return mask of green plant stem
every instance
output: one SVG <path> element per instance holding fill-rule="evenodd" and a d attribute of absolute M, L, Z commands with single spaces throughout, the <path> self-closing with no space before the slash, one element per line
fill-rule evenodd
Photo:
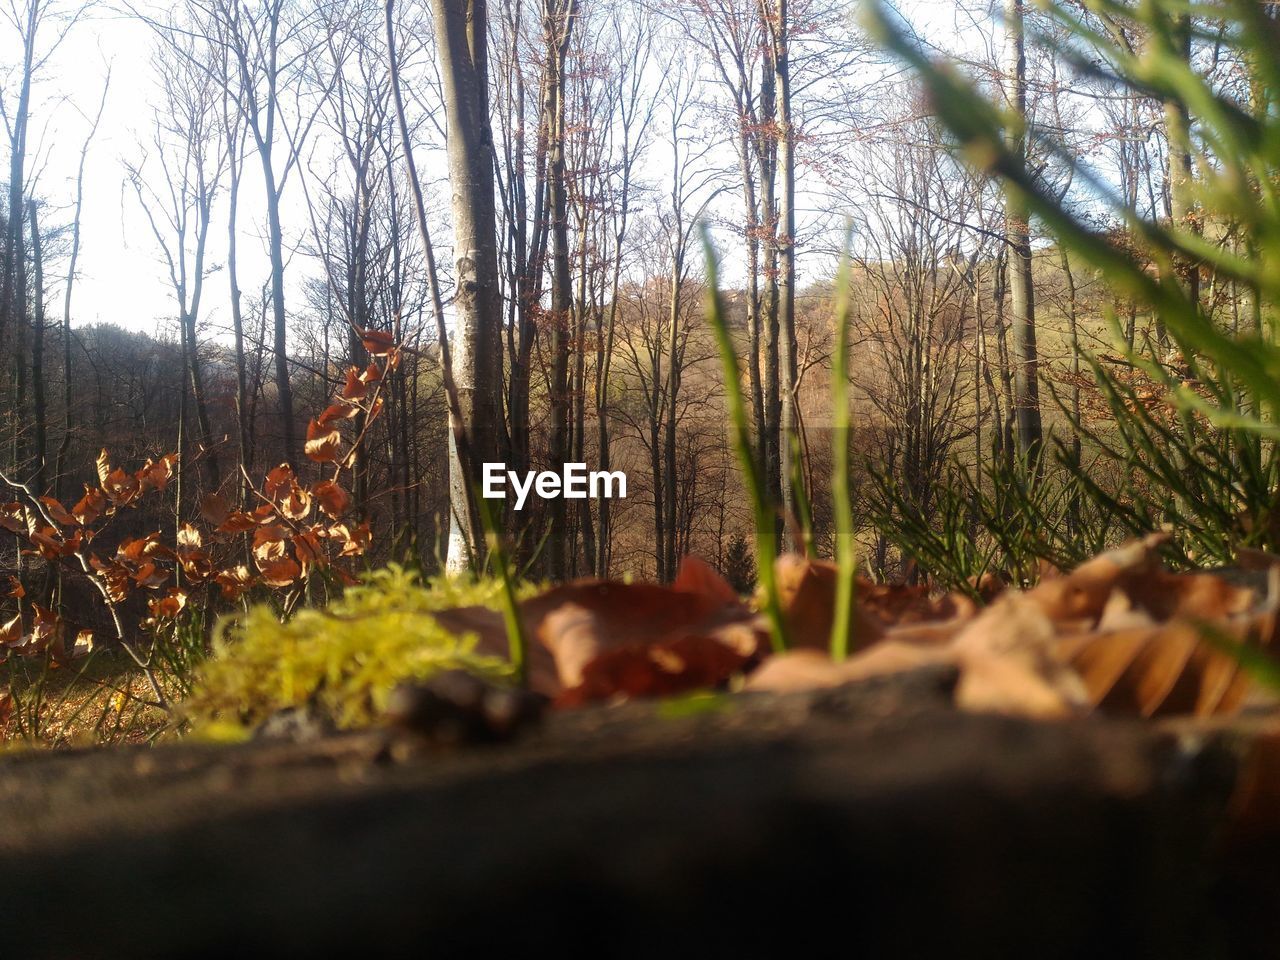
<path fill-rule="evenodd" d="M 849 448 L 850 415 L 848 381 L 848 335 L 851 311 L 850 294 L 851 274 L 849 252 L 851 237 L 847 234 L 837 278 L 837 292 L 835 316 L 836 338 L 831 374 L 831 391 L 833 419 L 832 475 L 831 484 L 836 531 L 835 550 L 837 569 L 836 593 L 830 647 L 832 659 L 839 662 L 849 654 L 853 617 L 854 593 L 857 561 L 853 514 L 849 484 L 850 463 Z"/>
<path fill-rule="evenodd" d="M 502 583 L 502 613 L 508 642 L 509 656 L 517 683 L 522 687 L 527 685 L 527 639 L 519 611 L 514 578 L 508 556 L 493 518 L 488 501 L 483 496 L 478 486 L 472 492 L 484 530 L 491 569 L 495 570 Z"/>
<path fill-rule="evenodd" d="M 722 362 L 728 412 L 734 437 L 735 453 L 742 469 L 753 505 L 755 522 L 757 574 L 764 596 L 763 604 L 774 652 L 784 652 L 788 647 L 785 622 L 783 618 L 776 577 L 776 546 L 774 530 L 774 510 L 766 494 L 762 476 L 754 454 L 741 385 L 741 377 L 736 352 L 725 321 L 718 281 L 718 259 L 706 223 L 702 227 L 702 239 L 707 275 L 706 317 L 715 335 Z"/>
<path fill-rule="evenodd" d="M 804 454 L 798 432 L 789 434 L 789 444 L 791 452 L 790 463 L 790 480 L 796 517 L 804 553 L 810 559 L 817 559 L 813 533 L 812 506 L 807 492 L 804 475 Z"/>

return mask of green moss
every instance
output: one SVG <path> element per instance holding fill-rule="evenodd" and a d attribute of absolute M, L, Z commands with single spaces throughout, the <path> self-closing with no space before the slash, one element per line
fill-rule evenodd
<path fill-rule="evenodd" d="M 512 670 L 505 658 L 477 654 L 474 634 L 458 636 L 438 625 L 432 612 L 464 606 L 498 607 L 502 586 L 498 579 L 479 580 L 436 578 L 423 584 L 414 573 L 394 564 L 372 574 L 367 583 L 347 589 L 341 598 L 324 609 L 305 609 L 283 624 L 269 606 L 255 606 L 246 615 L 222 622 L 216 632 L 213 655 L 200 670 L 194 689 L 182 707 L 196 734 L 225 739 L 237 729 L 249 729 L 281 709 L 311 705 L 345 729 L 367 724 L 380 714 L 392 689 L 403 680 L 425 678 L 440 670 L 463 669 L 497 680 L 509 679 Z"/>

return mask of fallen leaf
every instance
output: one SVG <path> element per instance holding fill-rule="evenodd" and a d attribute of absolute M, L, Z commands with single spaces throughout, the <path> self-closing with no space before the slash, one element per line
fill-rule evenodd
<path fill-rule="evenodd" d="M 789 642 L 792 648 L 829 649 L 834 619 L 835 597 L 838 573 L 834 564 L 811 560 L 798 554 L 784 554 L 777 559 L 775 566 L 778 590 Z M 855 607 L 850 629 L 849 650 L 863 649 L 878 641 L 884 633 L 881 624 L 867 615 L 866 607 L 856 601 L 855 585 Z"/>
<path fill-rule="evenodd" d="M 1202 627 L 1185 620 L 1155 626 L 1065 638 L 1059 642 L 1059 656 L 1080 674 L 1091 701 L 1104 712 L 1143 717 L 1190 714 L 1202 717 L 1234 713 L 1241 707 L 1251 684 L 1237 657 L 1206 640 Z"/>
<path fill-rule="evenodd" d="M 1280 554 L 1254 548 L 1244 547 L 1236 547 L 1236 554 L 1237 564 L 1241 570 L 1265 571 L 1280 565 Z"/>
<path fill-rule="evenodd" d="M 530 641 L 529 671 L 532 689 L 553 697 L 585 682 L 592 662 L 609 651 L 652 646 L 678 652 L 684 638 L 698 638 L 698 655 L 726 657 L 717 650 L 700 648 L 701 641 L 710 640 L 722 646 L 737 664 L 753 660 L 769 647 L 767 636 L 758 625 L 758 618 L 703 561 L 685 557 L 672 586 L 593 579 L 580 580 L 556 586 L 520 604 L 521 618 Z M 439 623 L 455 633 L 475 633 L 481 652 L 497 655 L 507 654 L 507 639 L 500 614 L 478 608 L 461 608 L 434 614 Z M 595 698 L 611 696 L 602 692 L 609 671 L 635 662 L 634 650 L 603 670 L 590 694 Z M 703 658 L 690 661 L 705 665 Z"/>
<path fill-rule="evenodd" d="M 1055 656 L 1055 627 L 1042 605 L 1023 593 L 1007 593 L 965 626 L 949 647 L 957 657 L 961 672 L 955 695 L 958 707 L 978 712 L 992 712 L 1044 719 L 1063 718 L 1085 712 L 1089 705 L 1088 694 L 1078 674 Z"/>
<path fill-rule="evenodd" d="M 884 638 L 891 629 L 912 625 L 931 625 L 919 632 L 919 637 L 943 635 L 950 637 L 958 627 L 978 611 L 970 598 L 954 593 L 934 597 L 925 586 L 875 583 L 864 578 L 856 578 L 854 589 L 854 621 L 851 626 L 850 649 L 864 649 Z M 787 622 L 789 638 L 793 647 L 828 648 L 833 621 L 838 570 L 831 562 L 811 560 L 801 555 L 787 554 L 779 558 L 776 567 L 780 597 Z M 937 625 L 946 623 L 940 631 Z"/>
<path fill-rule="evenodd" d="M 814 649 L 798 649 L 769 657 L 748 677 L 745 688 L 752 691 L 791 692 L 832 687 L 880 676 L 891 675 L 936 664 L 956 662 L 954 655 L 944 648 L 923 646 L 889 640 L 885 640 L 841 662 L 834 662 L 828 654 Z"/>
<path fill-rule="evenodd" d="M 710 603 L 726 605 L 740 603 L 740 597 L 726 579 L 713 567 L 697 556 L 689 555 L 682 558 L 678 566 L 676 576 L 671 585 L 671 589 L 705 597 Z"/>
<path fill-rule="evenodd" d="M 713 638 L 690 635 L 661 643 L 633 645 L 610 650 L 594 658 L 582 668 L 580 683 L 564 691 L 555 701 L 558 707 L 571 707 L 623 697 L 660 697 L 720 686 L 745 667 L 751 658 Z"/>
<path fill-rule="evenodd" d="M 535 621 L 533 632 L 553 654 L 562 686 L 573 687 L 581 683 L 585 666 L 606 650 L 641 644 L 660 645 L 688 636 L 714 637 L 719 629 L 754 619 L 748 609 L 700 561 L 685 559 L 671 587 L 598 580 L 585 580 L 556 587 L 522 605 L 522 612 Z M 768 647 L 763 632 L 749 631 L 751 649 L 740 650 L 743 657 L 754 657 Z M 742 646 L 740 634 L 734 641 Z"/>
<path fill-rule="evenodd" d="M 1105 552 L 1087 561 L 1068 574 L 1042 582 L 1026 594 L 1052 621 L 1097 621 L 1114 589 L 1128 578 L 1156 573 L 1160 567 L 1158 550 L 1169 538 L 1168 534 L 1156 533 Z"/>

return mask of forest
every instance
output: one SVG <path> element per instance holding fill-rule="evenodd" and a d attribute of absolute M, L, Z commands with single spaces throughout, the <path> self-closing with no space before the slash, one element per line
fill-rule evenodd
<path fill-rule="evenodd" d="M 0 206 L 0 807 L 0 937 L 14 957 L 268 952 L 271 956 L 580 948 L 602 956 L 665 956 L 707 941 L 718 955 L 796 955 L 805 932 L 870 955 L 1272 957 L 1280 930 L 1280 2 L 1240 0 L 0 0 L 0 115 L 9 164 Z"/>
<path fill-rule="evenodd" d="M 831 643 L 834 660 L 874 644 L 914 603 L 956 614 L 1046 583 L 1133 540 L 1176 572 L 1267 561 L 1280 538 L 1276 512 L 1273 184 L 1273 5 L 1097 2 L 903 7 L 822 0 L 569 0 L 405 3 L 185 0 L 171 7 L 15 0 L 6 7 L 2 112 L 10 150 L 0 303 L 0 423 L 8 730 L 25 741 L 66 740 L 66 704 L 131 732 L 130 709 L 149 737 L 189 722 L 173 704 L 205 695 L 222 662 L 357 598 L 422 590 L 441 624 L 469 600 L 503 611 L 502 643 L 478 628 L 484 671 L 526 676 L 548 641 L 541 619 L 520 612 L 547 585 L 637 583 L 683 596 L 699 577 L 757 610 L 761 652 Z M 480 495 L 488 471 L 622 478 L 622 496 Z M 812 580 L 829 593 L 814 627 L 793 624 Z M 96 685 L 87 702 L 63 690 L 72 674 Z M 558 662 L 552 697 L 583 678 Z M 737 660 L 710 671 L 711 687 L 741 673 Z M 389 666 L 372 703 L 381 709 L 398 674 Z M 119 302 L 89 302 L 113 273 Z M 78 38 L 97 37 L 99 64 L 88 62 Z M 165 312 L 138 316 L 155 293 Z"/>
<path fill-rule="evenodd" d="M 1012 215 L 998 180 L 963 163 L 920 86 L 856 23 L 853 3 L 581 3 L 466 5 L 186 3 L 162 12 L 38 2 L 9 9 L 5 104 L 10 156 L 3 278 L 7 476 L 40 495 L 75 501 L 101 450 L 132 468 L 174 453 L 174 491 L 129 520 L 134 533 L 192 522 L 206 494 L 244 504 L 249 480 L 284 461 L 306 475 L 305 433 L 350 369 L 369 365 L 367 330 L 401 350 L 379 398 L 385 404 L 350 463 L 351 515 L 371 529 L 371 557 L 461 569 L 478 544 L 451 456 L 436 317 L 447 327 L 462 418 L 476 462 L 500 462 L 519 472 L 577 462 L 626 472 L 632 486 L 625 501 L 539 502 L 500 517 L 522 568 L 545 578 L 630 575 L 669 583 L 680 557 L 694 553 L 749 584 L 743 548 L 752 528 L 725 423 L 725 398 L 713 339 L 702 315 L 705 271 L 698 227 L 708 224 L 726 259 L 726 309 L 744 371 L 755 454 L 777 517 L 777 542 L 833 551 L 829 484 L 834 281 L 847 221 L 852 229 L 851 435 L 858 542 L 875 579 L 942 577 L 946 586 L 986 572 L 1025 584 L 1041 559 L 1065 566 L 1097 549 L 1116 525 L 1098 503 L 1144 499 L 1109 424 L 1108 396 L 1089 369 L 1094 357 L 1120 389 L 1145 389 L 1103 317 L 1119 314 L 1128 347 L 1171 344 L 1148 310 L 1106 286 L 1080 258 Z M 1023 149 L 1044 185 L 1073 209 L 1124 230 L 1097 200 L 1098 180 L 1151 223 L 1185 217 L 1191 145 L 1170 147 L 1168 105 L 1078 73 L 1075 51 L 1046 41 L 1027 54 L 1022 34 L 1066 35 L 1044 14 L 1016 4 L 1005 10 L 922 7 L 919 41 L 951 52 L 1054 146 L 1029 137 Z M 41 174 L 55 152 L 116 170 L 133 251 L 167 293 L 169 313 L 142 319 L 123 304 L 84 304 L 77 275 L 115 253 L 81 243 L 81 211 L 103 200 Z M 67 90 L 59 54 L 68 37 L 126 15 L 150 55 L 134 118 L 140 139 L 110 158 L 93 121 L 106 99 L 130 96 L 109 82 Z M 1046 475 L 1047 525 L 1005 557 L 988 545 L 992 488 L 1031 468 Z M 1207 279 L 1203 300 L 1217 322 L 1249 326 L 1251 303 L 1242 284 Z M 963 523 L 974 557 L 939 557 L 911 521 L 943 515 Z M 1217 89 L 1248 85 L 1246 66 L 1219 48 L 1187 51 Z M 65 143 L 44 140 L 55 112 L 72 115 Z M 1139 46 L 1142 26 L 1116 20 L 1117 41 Z M 1103 489 L 1064 493 L 1081 473 Z M 10 573 L 27 562 L 15 544 Z"/>

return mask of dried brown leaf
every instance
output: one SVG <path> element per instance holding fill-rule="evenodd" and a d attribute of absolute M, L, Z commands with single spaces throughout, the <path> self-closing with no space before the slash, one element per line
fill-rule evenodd
<path fill-rule="evenodd" d="M 62 503 L 52 496 L 43 496 L 38 499 L 52 520 L 61 526 L 77 526 L 79 521 L 64 507 Z"/>
<path fill-rule="evenodd" d="M 332 519 L 339 520 L 350 508 L 352 501 L 351 495 L 335 481 L 327 480 L 316 484 L 312 489 L 317 503 L 322 512 Z"/>
<path fill-rule="evenodd" d="M 151 600 L 148 604 L 152 617 L 158 620 L 173 619 L 180 615 L 187 603 L 187 592 L 177 587 L 171 587 L 165 596 Z"/>
<path fill-rule="evenodd" d="M 261 581 L 272 587 L 280 588 L 289 586 L 301 576 L 302 572 L 300 565 L 292 558 L 288 556 L 260 563 Z"/>
<path fill-rule="evenodd" d="M 347 369 L 345 384 L 340 395 L 343 399 L 354 403 L 364 399 L 368 392 L 368 384 L 362 377 L 362 371 L 356 367 L 351 367 Z"/>
<path fill-rule="evenodd" d="M 308 425 L 307 438 L 304 448 L 305 454 L 314 461 L 324 463 L 334 462 L 338 459 L 341 443 L 341 436 L 338 430 L 327 426 L 316 419 L 312 419 Z"/>
<path fill-rule="evenodd" d="M 833 662 L 827 653 L 813 649 L 798 649 L 770 657 L 747 679 L 747 690 L 779 692 L 792 692 L 831 687 L 884 675 L 890 675 L 936 664 L 954 662 L 954 656 L 946 649 L 885 640 L 841 662 Z"/>
<path fill-rule="evenodd" d="M 226 522 L 232 511 L 232 503 L 225 497 L 217 493 L 208 493 L 201 497 L 199 508 L 202 518 L 213 527 L 217 528 Z"/>
<path fill-rule="evenodd" d="M 958 658 L 961 674 L 956 691 L 956 702 L 962 708 L 979 712 L 992 712 L 1046 719 L 1062 718 L 1084 712 L 1089 704 L 1085 688 L 1078 675 L 1055 656 L 1055 627 L 1041 605 L 1026 594 L 1007 593 L 968 624 L 949 646 Z"/>
<path fill-rule="evenodd" d="M 93 524 L 108 507 L 107 498 L 101 489 L 85 486 L 85 494 L 71 509 L 71 513 L 78 523 L 85 525 Z"/>
<path fill-rule="evenodd" d="M 327 407 L 317 419 L 318 423 L 326 427 L 338 421 L 353 418 L 359 414 L 360 407 L 349 403 L 338 402 Z"/>
<path fill-rule="evenodd" d="M 395 338 L 391 332 L 373 329 L 365 329 L 359 331 L 361 342 L 365 350 L 372 356 L 378 356 L 385 355 L 393 349 L 395 344 Z"/>

